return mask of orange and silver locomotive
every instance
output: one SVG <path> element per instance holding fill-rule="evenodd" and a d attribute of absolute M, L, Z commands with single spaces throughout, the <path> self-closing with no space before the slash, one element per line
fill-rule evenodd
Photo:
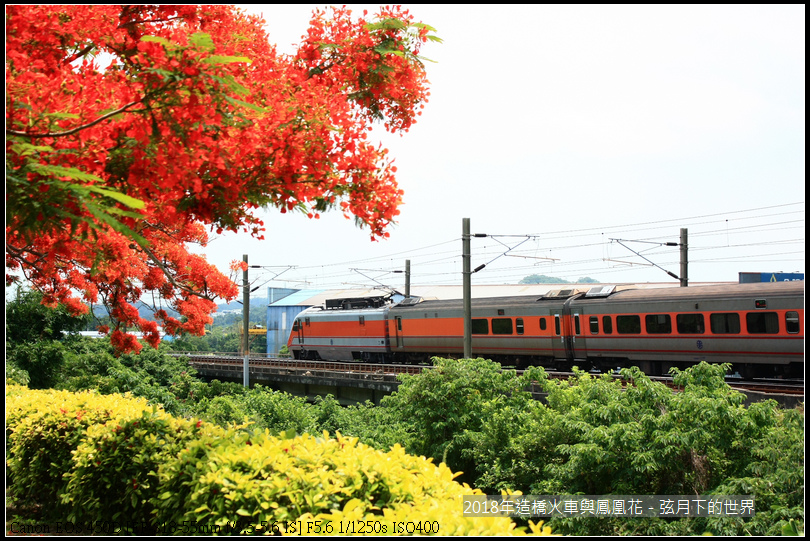
<path fill-rule="evenodd" d="M 545 295 L 472 299 L 472 346 L 474 356 L 490 358 L 507 365 L 567 368 L 574 365 L 605 370 L 634 365 L 651 375 L 666 374 L 671 367 L 686 367 L 701 361 L 732 364 L 745 377 L 762 376 L 804 377 L 804 282 L 714 285 L 683 288 L 640 289 L 624 286 L 599 286 L 586 290 L 558 290 Z M 461 300 L 423 300 L 411 298 L 393 305 L 359 299 L 335 301 L 325 307 L 311 308 L 297 315 L 288 345 L 296 358 L 382 362 L 425 362 L 432 356 L 460 357 L 463 353 L 463 308 Z"/>

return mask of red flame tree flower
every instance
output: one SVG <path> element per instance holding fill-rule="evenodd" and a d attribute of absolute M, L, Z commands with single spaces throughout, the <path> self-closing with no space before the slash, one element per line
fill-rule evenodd
<path fill-rule="evenodd" d="M 234 299 L 238 291 L 233 282 L 188 248 L 193 244 L 206 245 L 208 231 L 246 231 L 262 239 L 263 225 L 253 212 L 266 206 L 315 214 L 337 206 L 369 227 L 372 238 L 384 236 L 402 198 L 387 151 L 365 139 L 372 122 L 381 121 L 389 131 L 407 131 L 429 95 L 420 50 L 433 31 L 399 7 L 383 8 L 373 19 L 353 18 L 346 8 L 315 13 L 295 55 L 278 54 L 263 30 L 263 21 L 229 6 L 76 6 L 6 5 L 6 267 L 21 273 L 45 296 L 45 304 L 63 303 L 76 314 L 88 311 L 83 302 L 104 302 L 115 324 L 110 336 L 121 351 L 141 348 L 128 329 L 141 330 L 151 345 L 159 343 L 158 324 L 141 318 L 133 304 L 151 294 L 182 314 L 182 321 L 172 318 L 155 304 L 155 317 L 168 331 L 201 334 L 215 309 L 214 298 Z"/>

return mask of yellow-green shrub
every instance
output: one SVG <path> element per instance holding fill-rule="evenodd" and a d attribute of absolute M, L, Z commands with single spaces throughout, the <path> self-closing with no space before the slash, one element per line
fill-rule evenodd
<path fill-rule="evenodd" d="M 6 450 L 9 451 L 9 438 L 17 424 L 27 415 L 38 410 L 43 405 L 43 398 L 38 398 L 31 394 L 27 388 L 23 386 L 7 384 L 5 389 L 6 407 Z"/>
<path fill-rule="evenodd" d="M 149 524 L 153 518 L 153 501 L 159 493 L 158 467 L 202 435 L 221 437 L 222 429 L 201 421 L 175 418 L 161 410 L 155 408 L 141 412 L 140 416 L 89 427 L 82 442 L 73 454 L 73 470 L 66 476 L 67 486 L 61 501 L 71 508 L 67 518 L 74 523 L 87 522 L 100 519 L 141 524 Z"/>
<path fill-rule="evenodd" d="M 159 514 L 161 522 L 192 523 L 230 533 L 234 531 L 302 533 L 358 534 L 358 530 L 342 532 L 338 529 L 355 520 L 369 521 L 369 534 L 396 533 L 396 521 L 431 523 L 431 533 L 443 535 L 486 535 L 515 533 L 514 524 L 508 518 L 475 518 L 462 516 L 462 495 L 481 493 L 454 481 L 454 474 L 443 464 L 437 466 L 426 458 L 407 455 L 399 445 L 386 453 L 358 443 L 356 439 L 303 436 L 287 439 L 271 436 L 267 433 L 250 434 L 231 432 L 232 437 L 215 443 L 203 441 L 194 444 L 160 470 L 162 490 Z M 315 532 L 316 520 L 324 529 Z"/>
<path fill-rule="evenodd" d="M 168 524 L 181 524 L 196 528 L 197 533 L 246 531 L 311 535 L 315 533 L 349 534 L 368 533 L 433 533 L 441 535 L 488 535 L 521 533 L 508 518 L 475 518 L 462 516 L 462 495 L 481 493 L 453 480 L 455 475 L 443 464 L 437 466 L 425 458 L 407 455 L 399 445 L 385 453 L 358 443 L 356 439 L 303 436 L 293 438 L 275 437 L 266 432 L 246 432 L 240 429 L 223 430 L 198 421 L 173 418 L 161 410 L 148 406 L 145 400 L 116 395 L 27 390 L 7 386 L 8 460 L 15 491 L 28 503 L 39 503 L 73 522 L 114 521 L 153 525 L 158 532 Z M 422 525 L 421 531 L 405 524 Z M 540 534 L 549 532 L 533 526 Z M 182 533 L 176 529 L 165 533 Z"/>
<path fill-rule="evenodd" d="M 59 495 L 64 491 L 66 484 L 63 476 L 72 469 L 72 453 L 79 445 L 88 427 L 116 420 L 137 417 L 148 406 L 145 400 L 114 395 L 104 396 L 88 392 L 78 393 L 50 390 L 21 390 L 7 386 L 6 398 L 7 438 L 7 460 L 12 490 L 15 495 L 31 503 L 38 503 L 55 513 L 59 508 Z"/>

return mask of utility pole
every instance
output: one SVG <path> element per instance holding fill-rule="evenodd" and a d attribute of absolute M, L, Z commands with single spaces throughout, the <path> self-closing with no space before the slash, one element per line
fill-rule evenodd
<path fill-rule="evenodd" d="M 680 240 L 679 244 L 680 250 L 680 287 L 688 287 L 688 247 L 687 240 L 688 232 L 687 228 L 680 228 Z"/>
<path fill-rule="evenodd" d="M 463 231 L 462 235 L 463 251 L 462 255 L 463 261 L 463 301 L 464 323 L 464 335 L 463 342 L 464 358 L 472 358 L 471 313 L 471 265 L 470 242 L 470 218 L 463 218 Z"/>
<path fill-rule="evenodd" d="M 406 260 L 405 263 L 405 298 L 410 298 L 410 277 L 411 279 L 410 272 L 410 260 Z"/>
<path fill-rule="evenodd" d="M 248 255 L 244 253 L 243 258 L 244 265 L 243 276 L 243 363 L 243 386 L 249 388 L 249 322 L 250 300 L 250 293 L 248 277 Z"/>

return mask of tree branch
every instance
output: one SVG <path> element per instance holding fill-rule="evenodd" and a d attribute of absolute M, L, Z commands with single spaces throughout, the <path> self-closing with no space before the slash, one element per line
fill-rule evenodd
<path fill-rule="evenodd" d="M 156 256 L 153 252 L 144 246 L 139 246 L 147 255 L 161 270 L 173 286 L 189 294 L 208 300 L 213 300 L 208 296 L 200 293 L 192 289 L 177 282 L 163 263 Z"/>
<path fill-rule="evenodd" d="M 137 104 L 142 102 L 142 99 L 127 104 L 116 110 L 104 115 L 89 123 L 67 131 L 41 134 L 33 134 L 21 131 L 7 129 L 6 131 L 7 135 L 16 136 L 37 138 L 56 137 L 68 136 L 93 126 L 111 117 L 126 111 L 129 108 Z"/>
<path fill-rule="evenodd" d="M 69 58 L 64 61 L 67 64 L 69 64 L 81 57 L 89 53 L 95 46 L 94 44 L 90 44 L 83 49 L 79 51 Z"/>

